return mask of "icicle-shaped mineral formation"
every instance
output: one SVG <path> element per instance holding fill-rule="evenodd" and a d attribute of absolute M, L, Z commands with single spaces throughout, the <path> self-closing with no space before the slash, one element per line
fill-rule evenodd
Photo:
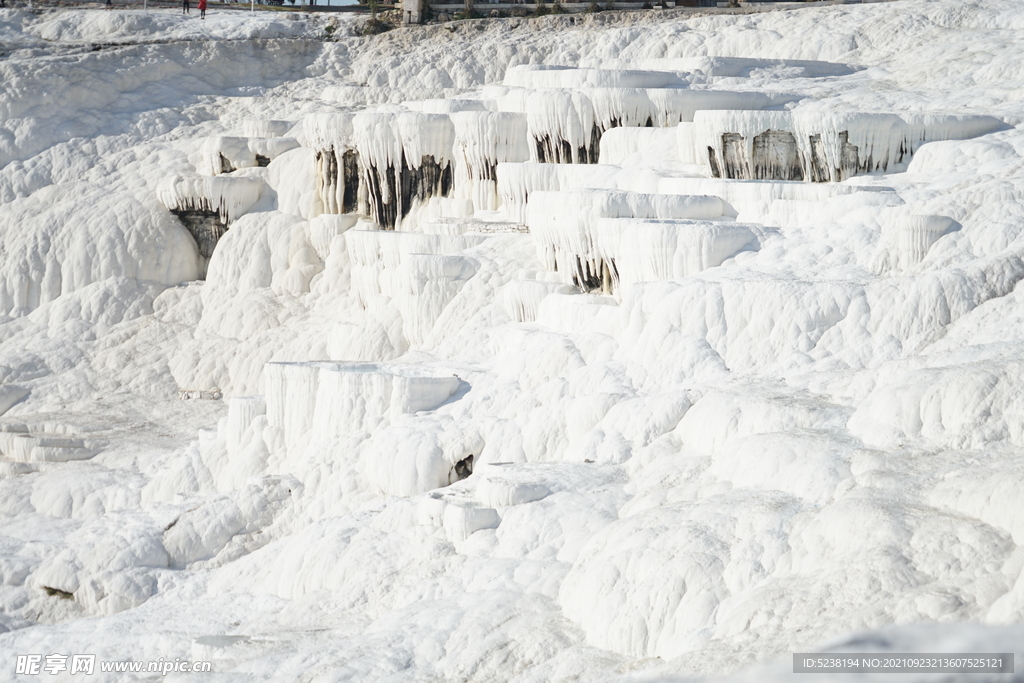
<path fill-rule="evenodd" d="M 798 111 L 700 111 L 695 114 L 693 128 L 680 129 L 680 144 L 692 148 L 681 152 L 681 156 L 703 157 L 715 177 L 735 179 L 800 180 L 818 182 L 838 182 L 857 174 L 886 171 L 908 160 L 921 145 L 929 141 L 971 138 L 1003 127 L 1002 121 L 988 116 L 928 114 L 897 115 L 883 113 Z"/>
<path fill-rule="evenodd" d="M 633 249 L 628 238 L 620 239 L 610 226 L 604 230 L 605 239 L 599 244 L 598 226 L 603 218 L 674 219 L 704 220 L 722 216 L 723 204 L 720 198 L 709 196 L 650 194 L 603 190 L 578 190 L 570 192 L 537 192 L 531 195 L 529 202 L 529 228 L 536 241 L 542 262 L 551 270 L 561 273 L 566 280 L 587 291 L 599 290 L 610 293 L 619 279 L 616 262 L 620 250 Z M 638 278 L 660 272 L 666 277 L 676 277 L 684 268 L 639 265 L 633 270 Z M 671 252 L 677 251 L 676 242 L 672 242 Z M 686 272 L 694 272 L 703 268 L 693 268 Z M 623 223 L 627 227 L 634 223 Z"/>
<path fill-rule="evenodd" d="M 506 112 L 465 111 L 451 114 L 455 132 L 455 178 L 456 196 L 471 200 L 476 210 L 496 210 L 500 203 L 497 187 L 497 167 L 499 163 L 527 161 L 530 157 L 526 117 L 520 114 Z"/>
<path fill-rule="evenodd" d="M 719 265 L 745 247 L 754 243 L 755 236 L 750 226 L 741 223 L 704 221 L 604 218 L 596 221 L 592 232 L 595 252 L 602 261 L 612 264 L 613 287 L 641 282 L 678 279 Z"/>
<path fill-rule="evenodd" d="M 708 109 L 756 110 L 798 99 L 792 95 L 702 90 L 691 90 L 679 74 L 655 71 L 610 70 L 531 65 L 514 67 L 506 72 L 503 91 L 492 89 L 496 104 L 503 111 L 523 112 L 527 115 L 533 160 L 544 163 L 597 163 L 601 137 L 607 130 L 619 127 L 668 127 L 692 120 L 696 111 Z"/>
<path fill-rule="evenodd" d="M 353 122 L 354 113 L 322 113 L 308 116 L 303 121 L 303 135 L 305 145 L 315 150 L 315 166 L 316 188 L 323 212 L 329 214 L 352 213 L 358 211 L 360 195 L 358 154 L 352 142 Z"/>
<path fill-rule="evenodd" d="M 527 211 L 529 197 L 533 192 L 566 190 L 586 187 L 613 187 L 614 178 L 622 169 L 616 166 L 600 165 L 586 166 L 555 164 L 544 164 L 532 163 L 502 163 L 497 170 L 497 187 L 505 215 L 512 221 L 526 225 L 528 220 Z"/>
<path fill-rule="evenodd" d="M 156 193 L 162 204 L 179 218 L 195 239 L 202 259 L 208 260 L 212 255 L 218 241 L 232 222 L 242 215 L 259 199 L 263 184 L 258 178 L 220 176 L 214 177 L 194 177 L 174 176 L 163 180 Z"/>
<path fill-rule="evenodd" d="M 354 144 L 359 153 L 362 177 L 366 186 L 367 212 L 383 229 L 395 229 L 414 207 L 436 196 L 450 196 L 453 186 L 452 152 L 455 132 L 451 118 L 445 114 L 375 112 L 357 114 L 352 118 Z"/>

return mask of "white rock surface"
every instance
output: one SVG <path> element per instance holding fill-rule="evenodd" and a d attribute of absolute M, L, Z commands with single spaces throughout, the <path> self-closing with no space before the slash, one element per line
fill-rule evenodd
<path fill-rule="evenodd" d="M 722 13 L 681 10 L 482 20 L 358 35 L 359 17 L 339 13 L 235 12 L 212 3 L 205 21 L 170 10 L 0 8 L 0 672 L 16 672 L 18 654 L 96 653 L 96 680 L 123 681 L 100 662 L 212 660 L 214 680 L 487 681 L 834 680 L 792 672 L 791 652 L 1012 652 L 1024 659 L 1024 512 L 1024 393 L 1024 153 L 1022 12 L 1014 0 L 900 0 Z M 227 225 L 207 265 L 172 209 L 192 208 Z M 712 178 L 708 148 L 732 159 L 752 180 Z"/>

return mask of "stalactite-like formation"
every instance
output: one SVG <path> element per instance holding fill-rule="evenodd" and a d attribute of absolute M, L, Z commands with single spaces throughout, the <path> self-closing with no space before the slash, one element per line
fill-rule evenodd
<path fill-rule="evenodd" d="M 182 223 L 194 238 L 204 265 L 211 257 L 218 242 L 233 221 L 246 212 L 260 197 L 262 182 L 257 179 L 219 176 L 215 177 L 191 177 L 175 176 L 165 180 L 158 189 L 158 198 Z"/>
<path fill-rule="evenodd" d="M 525 113 L 528 120 L 534 161 L 545 163 L 597 163 L 602 135 L 609 130 L 620 127 L 670 127 L 693 120 L 695 112 L 705 109 L 761 109 L 793 100 L 795 96 L 745 92 L 691 90 L 678 84 L 649 86 L 648 83 L 668 83 L 675 75 L 655 72 L 608 72 L 590 69 L 557 69 L 520 72 L 506 79 L 506 84 L 544 82 L 544 89 L 532 90 L 516 87 L 506 91 L 496 100 L 500 109 Z M 552 83 L 578 81 L 587 84 L 581 87 L 550 85 Z"/>
<path fill-rule="evenodd" d="M 590 186 L 603 187 L 613 187 L 611 178 L 620 171 L 619 167 L 606 165 L 586 166 L 562 164 L 515 163 L 501 163 L 497 170 L 498 179 L 497 186 L 506 215 L 512 220 L 524 225 L 528 223 L 528 201 L 531 194 L 537 191 L 555 191 L 581 188 Z"/>
<path fill-rule="evenodd" d="M 362 181 L 366 188 L 367 213 L 383 229 L 395 229 L 416 205 L 421 205 L 433 197 L 450 197 L 454 188 L 452 161 L 454 126 L 448 114 L 399 113 L 362 113 L 353 118 L 353 139 L 359 154 Z"/>
<path fill-rule="evenodd" d="M 761 180 L 804 180 L 803 165 L 793 134 L 787 131 L 779 131 L 769 130 L 754 138 L 752 166 L 754 178 Z"/>
<path fill-rule="evenodd" d="M 690 230 L 689 226 L 722 216 L 723 202 L 715 196 L 650 194 L 604 190 L 577 190 L 557 192 L 540 191 L 532 194 L 529 201 L 529 226 L 537 244 L 540 257 L 547 268 L 560 273 L 565 281 L 583 290 L 611 293 L 621 280 L 622 259 L 630 266 L 625 279 L 631 282 L 653 273 L 668 273 L 659 279 L 678 277 L 678 268 L 657 265 L 667 258 L 670 265 L 689 257 L 685 254 L 675 257 L 679 242 L 675 232 Z M 649 224 L 666 225 L 670 223 L 676 227 L 666 228 L 670 234 L 662 235 L 654 229 L 636 227 Z M 647 249 L 643 241 L 632 243 L 634 230 L 637 238 L 651 237 L 657 244 Z M 712 263 L 713 258 L 701 260 L 698 255 L 699 263 Z M 747 229 L 744 244 L 752 237 Z M 695 248 L 701 254 L 704 247 L 698 244 Z M 640 249 L 638 258 L 633 252 Z"/>
<path fill-rule="evenodd" d="M 471 200 L 476 210 L 495 210 L 501 204 L 497 188 L 498 163 L 527 161 L 530 157 L 526 117 L 519 113 L 479 111 L 464 111 L 451 115 L 455 128 L 455 151 L 456 167 L 455 182 L 456 196 Z"/>
<path fill-rule="evenodd" d="M 304 144 L 315 149 L 315 164 L 316 188 L 323 213 L 334 214 L 359 212 L 360 179 L 359 156 L 353 142 L 353 114 L 349 113 L 317 114 L 306 117 L 303 121 L 303 132 Z"/>
<path fill-rule="evenodd" d="M 358 204 L 360 180 L 358 154 L 355 150 L 349 149 L 340 152 L 332 147 L 325 150 L 317 150 L 315 155 L 317 191 L 324 213 L 333 214 L 355 213 L 359 210 Z"/>
<path fill-rule="evenodd" d="M 894 166 L 907 162 L 918 147 L 928 141 L 967 138 L 995 130 L 1004 125 L 997 119 L 983 116 L 918 114 L 908 115 L 850 112 L 797 111 L 790 112 L 770 111 L 700 111 L 695 117 L 694 126 L 680 131 L 680 144 L 695 148 L 707 148 L 706 161 L 712 176 L 731 179 L 785 180 L 806 180 L 816 182 L 839 182 L 858 174 L 890 171 Z"/>
<path fill-rule="evenodd" d="M 217 212 L 209 210 L 207 202 L 186 202 L 186 204 L 198 204 L 192 207 L 172 209 L 171 212 L 180 220 L 196 241 L 200 256 L 207 260 L 211 257 L 218 241 L 228 231 L 228 226 L 222 222 Z"/>

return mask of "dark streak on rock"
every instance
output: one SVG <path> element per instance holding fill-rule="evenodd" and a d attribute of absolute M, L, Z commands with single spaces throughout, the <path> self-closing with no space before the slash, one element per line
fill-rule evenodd
<path fill-rule="evenodd" d="M 175 209 L 171 212 L 179 219 L 195 240 L 201 256 L 208 260 L 211 256 L 220 238 L 227 232 L 228 228 L 217 212 L 199 206 Z"/>
<path fill-rule="evenodd" d="M 55 588 L 47 586 L 42 586 L 47 595 L 64 599 L 71 600 L 75 599 L 73 593 L 65 591 Z"/>

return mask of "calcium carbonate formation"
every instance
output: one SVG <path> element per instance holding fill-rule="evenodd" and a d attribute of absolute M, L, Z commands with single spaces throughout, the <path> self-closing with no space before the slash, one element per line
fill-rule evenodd
<path fill-rule="evenodd" d="M 855 175 L 902 168 L 924 142 L 975 136 L 1001 127 L 1000 120 L 981 116 L 820 112 L 791 95 L 694 89 L 689 84 L 721 70 L 742 72 L 760 63 L 700 62 L 701 71 L 640 71 L 537 66 L 509 68 L 502 85 L 483 88 L 478 98 L 434 99 L 303 117 L 301 138 L 313 171 L 285 182 L 313 181 L 313 186 L 289 190 L 292 197 L 314 192 L 307 229 L 291 237 L 291 251 L 306 244 L 318 263 L 303 279 L 344 276 L 360 305 L 369 312 L 395 306 L 403 344 L 426 345 L 449 308 L 481 270 L 472 252 L 500 238 L 531 241 L 545 273 L 510 280 L 503 291 L 503 309 L 517 323 L 537 323 L 558 331 L 589 330 L 615 334 L 622 297 L 655 281 L 678 282 L 761 248 L 773 225 L 799 224 L 803 215 L 843 214 L 853 207 L 877 207 L 888 236 L 873 268 L 891 271 L 913 267 L 954 223 L 946 217 L 906 215 L 899 194 L 885 187 L 844 184 Z M 266 364 L 261 395 L 232 400 L 228 421 L 206 457 L 261 458 L 313 448 L 336 448 L 387 423 L 401 429 L 403 416 L 438 408 L 459 388 L 459 378 L 401 366 L 324 362 Z M 161 191 L 162 201 L 180 215 L 213 215 L 225 226 L 255 201 L 257 185 L 235 172 L 257 164 L 253 138 L 209 137 L 199 155 L 204 171 L 218 178 L 173 179 Z M 408 495 L 448 484 L 471 472 L 473 447 L 457 441 L 398 476 L 392 455 L 366 465 L 368 477 L 380 492 Z M 445 504 L 441 499 L 425 514 L 459 541 L 502 521 L 493 508 L 465 502 Z M 363 331 L 349 324 L 338 326 L 329 348 L 338 355 Z M 285 125 L 249 121 L 246 131 L 281 136 Z M 788 67 L 783 61 L 771 67 L 822 69 L 818 63 Z M 323 97 L 342 101 L 347 93 L 332 90 Z"/>
<path fill-rule="evenodd" d="M 222 173 L 230 173 L 241 168 L 266 167 L 274 159 L 286 152 L 299 146 L 297 141 L 293 138 L 234 137 L 230 136 L 215 136 L 206 139 L 199 149 L 195 162 L 197 172 L 204 175 L 218 175 Z"/>
<path fill-rule="evenodd" d="M 352 113 L 310 115 L 303 120 L 304 143 L 315 150 L 317 192 L 322 212 L 328 214 L 354 213 L 360 210 L 358 154 L 352 145 Z M 361 202 L 365 212 L 366 201 L 365 196 Z"/>
<path fill-rule="evenodd" d="M 838 182 L 861 173 L 883 172 L 908 162 L 920 145 L 930 141 L 969 138 L 999 129 L 1005 124 L 994 117 L 935 114 L 907 114 L 903 115 L 853 112 L 827 112 L 797 109 L 792 111 L 766 112 L 706 111 L 695 114 L 693 128 L 681 130 L 680 134 L 688 137 L 679 144 L 694 147 L 693 156 L 699 157 L 701 148 L 707 148 L 707 161 L 713 176 L 735 179 L 786 180 L 806 180 L 816 182 Z"/>
<path fill-rule="evenodd" d="M 526 210 L 531 190 L 556 191 L 595 184 L 623 189 L 651 187 L 650 179 L 619 171 L 612 164 L 656 145 L 673 149 L 667 159 L 704 165 L 712 177 L 740 180 L 839 182 L 857 174 L 885 171 L 906 163 L 921 144 L 929 141 L 977 136 L 1004 125 L 994 117 L 930 114 L 905 115 L 818 111 L 812 108 L 780 109 L 799 98 L 789 95 L 692 89 L 687 74 L 668 72 L 527 66 L 509 69 L 502 85 L 483 89 L 484 99 L 425 100 L 364 111 L 314 114 L 303 119 L 303 143 L 315 151 L 317 211 L 324 214 L 357 214 L 367 216 L 381 229 L 417 230 L 421 220 L 470 218 L 475 211 L 504 210 L 505 217 L 533 227 Z M 198 170 L 213 175 L 262 164 L 269 141 L 221 136 L 207 139 L 199 153 Z M 594 264 L 578 253 L 561 264 L 579 284 L 610 290 L 615 268 Z M 534 231 L 542 244 L 551 243 L 551 229 L 537 226 Z M 202 237 L 200 250 L 205 256 L 218 237 Z M 597 165 L 600 160 L 606 168 L 573 169 L 577 164 Z M 676 218 L 682 216 L 636 215 L 615 217 Z M 275 156 L 292 144 L 285 141 L 275 147 Z M 558 269 L 557 257 L 551 257 L 549 267 Z M 576 228 L 553 228 L 556 233 Z"/>
<path fill-rule="evenodd" d="M 851 176 L 903 168 L 924 142 L 977 136 L 1003 126 L 1000 120 L 983 116 L 823 112 L 789 94 L 694 89 L 689 84 L 720 70 L 741 72 L 759 63 L 700 62 L 701 71 L 641 71 L 537 66 L 509 68 L 502 85 L 483 88 L 478 98 L 434 99 L 303 117 L 300 138 L 313 169 L 285 183 L 314 182 L 288 191 L 293 197 L 314 193 L 307 226 L 288 247 L 316 254 L 299 291 L 311 291 L 311 278 L 344 276 L 360 305 L 369 312 L 392 305 L 399 316 L 402 344 L 425 345 L 448 309 L 481 269 L 472 251 L 504 236 L 532 242 L 545 273 L 509 281 L 503 292 L 503 309 L 517 323 L 536 323 L 564 332 L 583 329 L 615 334 L 621 298 L 655 281 L 678 282 L 760 248 L 774 225 L 799 224 L 805 212 L 841 214 L 853 207 L 878 207 L 888 235 L 873 267 L 888 272 L 913 267 L 955 222 L 943 216 L 905 215 L 900 196 L 888 188 L 843 184 Z M 459 388 L 459 378 L 401 366 L 324 362 L 266 364 L 262 395 L 232 399 L 228 421 L 206 457 L 261 458 L 313 448 L 332 448 L 390 422 L 397 429 L 403 416 L 436 409 Z M 160 189 L 161 200 L 187 224 L 207 257 L 226 227 L 258 199 L 260 182 L 237 173 L 262 164 L 256 150 L 267 148 L 266 138 L 208 137 L 197 157 L 197 170 L 217 177 L 171 178 Z M 469 446 L 434 449 L 434 456 L 399 477 L 390 458 L 367 466 L 367 475 L 380 492 L 408 495 L 447 485 L 472 470 Z M 457 540 L 501 523 L 491 507 L 439 502 L 426 514 Z M 245 130 L 253 135 L 282 136 L 285 123 L 246 121 Z M 360 329 L 341 324 L 329 348 L 341 354 Z M 325 90 L 324 99 L 345 100 L 347 92 Z M 819 63 L 788 67 L 782 61 L 772 67 L 822 69 Z M 216 218 L 216 225 L 204 232 L 196 223 Z"/>
<path fill-rule="evenodd" d="M 1024 449 L 1024 138 L 1019 7 L 1004 0 L 904 0 L 755 7 L 717 16 L 680 10 L 461 22 L 356 36 L 354 15 L 215 11 L 203 22 L 167 10 L 1 10 L 0 135 L 0 671 L 14 671 L 29 653 L 95 652 L 112 660 L 212 661 L 217 677 L 494 682 L 712 676 L 764 661 L 741 679 L 792 680 L 792 651 L 859 649 L 1021 651 L 1023 610 Z"/>
<path fill-rule="evenodd" d="M 158 195 L 161 202 L 179 218 L 196 240 L 200 256 L 204 259 L 210 259 L 219 240 L 227 230 L 230 224 L 247 211 L 259 198 L 264 184 L 256 178 L 219 176 L 215 177 L 194 177 L 176 176 L 165 180 L 158 189 Z"/>
<path fill-rule="evenodd" d="M 585 291 L 600 289 L 609 294 L 620 279 L 620 270 L 617 264 L 624 257 L 629 261 L 625 277 L 626 281 L 671 279 L 680 276 L 679 269 L 657 269 L 654 263 L 646 278 L 635 267 L 646 260 L 630 258 L 626 254 L 637 249 L 652 232 L 639 226 L 654 224 L 637 221 L 614 223 L 602 219 L 676 219 L 670 224 L 677 227 L 685 225 L 684 219 L 710 219 L 723 217 L 723 203 L 717 196 L 648 194 L 594 190 L 577 190 L 568 192 L 536 192 L 531 195 L 529 207 L 529 225 L 542 259 L 550 270 L 564 273 L 571 282 Z M 747 236 L 744 242 L 735 246 L 734 250 L 754 240 L 753 235 L 743 227 Z M 669 261 L 677 248 L 665 246 Z M 724 257 L 709 265 L 718 265 Z"/>

